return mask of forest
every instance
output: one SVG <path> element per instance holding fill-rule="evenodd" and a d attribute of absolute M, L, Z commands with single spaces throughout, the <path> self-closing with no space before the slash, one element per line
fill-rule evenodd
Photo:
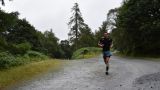
<path fill-rule="evenodd" d="M 34 25 L 32 25 L 25 19 L 19 19 L 19 11 L 8 13 L 0 9 L 0 68 L 6 68 L 23 64 L 30 61 L 33 58 L 39 58 L 42 60 L 49 57 L 59 59 L 70 59 L 75 51 L 82 48 L 87 47 L 97 47 L 98 40 L 104 35 L 102 34 L 110 29 L 110 36 L 113 40 L 113 50 L 117 50 L 122 54 L 129 56 L 159 56 L 160 54 L 160 9 L 159 4 L 160 6 L 160 0 L 124 0 L 121 6 L 111 10 L 107 12 L 106 18 L 95 32 L 85 23 L 80 10 L 78 3 L 75 3 L 72 9 L 72 16 L 68 22 L 68 26 L 70 29 L 68 32 L 69 39 L 63 40 L 59 40 L 59 38 L 55 36 L 53 29 L 47 30 L 43 33 L 35 29 Z M 5 5 L 4 0 L 1 0 L 2 4 Z"/>

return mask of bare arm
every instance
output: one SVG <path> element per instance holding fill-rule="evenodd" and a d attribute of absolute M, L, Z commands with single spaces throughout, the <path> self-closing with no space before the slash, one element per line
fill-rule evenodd
<path fill-rule="evenodd" d="M 112 48 L 113 47 L 112 38 L 111 41 L 110 48 Z"/>
<path fill-rule="evenodd" d="M 100 40 L 98 43 L 98 46 L 102 48 L 104 45 L 100 43 Z"/>
<path fill-rule="evenodd" d="M 111 42 L 110 48 L 114 47 L 113 46 L 113 44 Z"/>

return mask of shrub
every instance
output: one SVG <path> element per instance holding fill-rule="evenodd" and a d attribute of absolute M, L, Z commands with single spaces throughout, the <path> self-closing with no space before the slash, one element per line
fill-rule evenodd
<path fill-rule="evenodd" d="M 5 39 L 1 37 L 0 38 L 0 52 L 3 51 L 5 51 L 7 46 L 7 43 Z"/>
<path fill-rule="evenodd" d="M 79 59 L 86 58 L 83 56 L 87 56 L 88 58 L 93 57 L 100 54 L 101 50 L 101 48 L 93 47 L 85 47 L 87 48 L 83 48 L 79 49 L 73 53 L 72 58 L 73 59 Z"/>
<path fill-rule="evenodd" d="M 13 62 L 17 60 L 16 59 L 14 56 L 7 52 L 1 52 L 0 55 L 0 69 L 6 69 L 12 66 L 14 66 L 15 62 Z"/>
<path fill-rule="evenodd" d="M 31 49 L 31 47 L 30 43 L 26 42 L 24 43 L 13 45 L 11 47 L 11 52 L 14 54 L 19 54 L 23 55 L 24 54 Z"/>
<path fill-rule="evenodd" d="M 24 56 L 24 57 L 29 58 L 33 58 L 46 59 L 47 57 L 47 56 L 39 52 L 33 51 L 28 51 Z"/>

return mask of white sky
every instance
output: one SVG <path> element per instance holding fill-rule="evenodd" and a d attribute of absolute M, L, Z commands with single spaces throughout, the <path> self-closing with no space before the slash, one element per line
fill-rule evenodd
<path fill-rule="evenodd" d="M 56 36 L 57 37 L 62 40 L 67 39 L 68 39 L 68 35 L 69 29 L 67 23 L 69 22 L 69 18 L 73 15 L 71 13 L 71 9 L 76 1 L 76 0 L 14 0 L 10 2 L 7 2 L 10 0 L 5 0 L 6 2 L 6 3 L 5 7 L 0 6 L 2 9 L 8 12 L 14 11 L 18 11 L 20 14 L 20 18 L 25 18 L 38 30 L 44 32 L 45 30 L 49 30 L 52 28 Z M 84 20 L 85 20 L 85 23 L 89 25 L 93 32 L 100 27 L 103 21 L 106 20 L 106 16 L 108 12 L 108 10 L 118 7 L 121 5 L 122 0 L 77 0 L 78 4 Z"/>

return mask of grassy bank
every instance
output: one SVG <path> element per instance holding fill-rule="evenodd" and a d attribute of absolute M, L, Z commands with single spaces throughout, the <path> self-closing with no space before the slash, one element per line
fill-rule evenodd
<path fill-rule="evenodd" d="M 39 52 L 33 51 L 29 51 L 24 54 L 22 55 L 16 55 L 12 54 L 9 52 L 0 52 L 0 70 L 7 69 L 18 66 L 27 64 L 33 62 L 37 62 L 47 60 L 49 57 Z"/>
<path fill-rule="evenodd" d="M 0 72 L 0 90 L 8 86 L 9 86 L 22 82 L 22 81 L 30 79 L 37 75 L 41 74 L 45 72 L 46 72 L 52 68 L 54 70 L 58 70 L 62 64 L 61 62 L 63 61 L 60 60 L 44 60 L 46 61 L 34 62 L 29 64 L 21 65 L 23 66 L 14 67 L 10 69 L 2 70 Z"/>
<path fill-rule="evenodd" d="M 79 49 L 73 53 L 72 59 L 83 59 L 92 58 L 97 56 L 101 53 L 102 49 L 101 48 L 93 47 L 85 47 L 87 48 L 83 48 Z"/>
<path fill-rule="evenodd" d="M 150 61 L 160 61 L 160 56 L 158 55 L 143 55 L 145 54 L 137 55 L 129 55 L 118 52 L 116 52 L 112 55 L 114 55 L 126 58 L 140 59 L 145 60 L 143 59 Z"/>

